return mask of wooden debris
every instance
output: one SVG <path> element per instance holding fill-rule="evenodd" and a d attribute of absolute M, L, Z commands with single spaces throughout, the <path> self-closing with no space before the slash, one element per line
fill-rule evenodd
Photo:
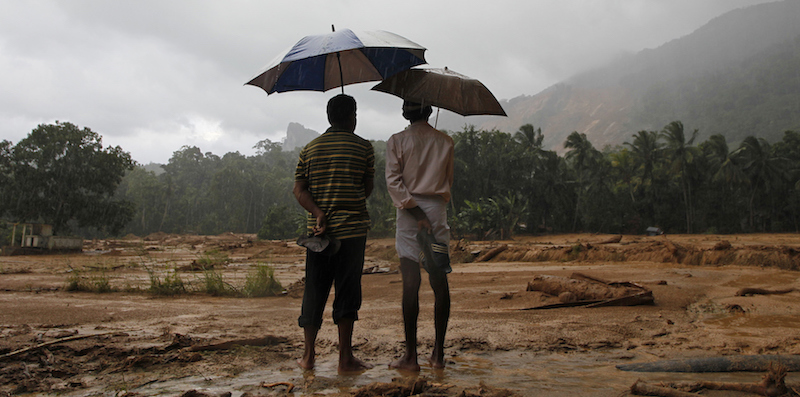
<path fill-rule="evenodd" d="M 580 306 L 593 307 L 616 306 L 654 305 L 654 299 L 651 291 L 638 284 L 630 282 L 610 282 L 580 273 L 573 273 L 570 278 L 543 275 L 537 276 L 528 283 L 526 291 L 539 291 L 552 296 L 558 296 L 561 303 L 523 309 L 521 310 L 533 310 Z"/>
<path fill-rule="evenodd" d="M 287 342 L 287 338 L 272 336 L 272 335 L 260 338 L 232 340 L 214 344 L 200 345 L 191 346 L 190 351 L 228 350 L 238 346 L 268 346 Z"/>
<path fill-rule="evenodd" d="M 699 394 L 680 391 L 672 388 L 660 386 L 649 385 L 639 380 L 637 380 L 631 387 L 631 393 L 635 395 L 641 395 L 665 397 L 697 397 Z"/>
<path fill-rule="evenodd" d="M 653 362 L 622 364 L 616 366 L 616 368 L 624 371 L 647 372 L 691 372 L 695 373 L 716 372 L 731 372 L 740 371 L 755 372 L 768 371 L 771 365 L 778 364 L 790 371 L 800 371 L 800 355 L 741 355 L 739 356 L 728 356 L 658 361 Z"/>
<path fill-rule="evenodd" d="M 785 385 L 785 377 L 787 372 L 787 368 L 780 364 L 770 364 L 766 374 L 762 378 L 762 382 L 756 383 L 720 382 L 702 381 L 690 385 L 691 390 L 722 390 L 752 393 L 757 395 L 770 397 L 787 396 L 799 396 L 796 392 Z M 678 397 L 697 396 L 701 394 L 684 392 L 670 387 L 648 385 L 638 380 L 631 387 L 632 394 L 671 397 L 676 396 Z"/>
<path fill-rule="evenodd" d="M 736 292 L 736 296 L 760 295 L 779 294 L 783 294 L 790 293 L 796 290 L 793 288 L 778 290 L 770 290 L 758 288 L 743 288 Z"/>
<path fill-rule="evenodd" d="M 762 378 L 761 383 L 712 382 L 699 382 L 700 386 L 706 389 L 715 390 L 725 390 L 747 392 L 757 394 L 763 396 L 773 397 L 789 395 L 796 395 L 796 393 L 788 394 L 791 390 L 786 386 L 784 382 L 787 370 L 786 367 L 779 364 L 771 364 L 769 370 Z"/>
<path fill-rule="evenodd" d="M 286 388 L 285 393 L 290 393 L 294 389 L 295 385 L 289 382 L 278 382 L 267 384 L 263 382 L 262 381 L 261 386 L 261 387 L 268 388 L 273 388 L 277 386 L 285 386 Z"/>
<path fill-rule="evenodd" d="M 637 294 L 607 300 L 587 305 L 588 308 L 602 307 L 615 306 L 627 306 L 650 305 L 654 305 L 654 298 L 652 292 L 648 290 Z"/>
<path fill-rule="evenodd" d="M 500 253 L 504 251 L 508 248 L 508 244 L 504 244 L 502 245 L 494 248 L 490 250 L 484 254 L 475 259 L 475 262 L 482 262 L 489 261 Z"/>

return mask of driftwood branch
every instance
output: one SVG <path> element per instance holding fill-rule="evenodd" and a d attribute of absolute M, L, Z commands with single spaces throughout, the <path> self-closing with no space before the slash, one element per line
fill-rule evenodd
<path fill-rule="evenodd" d="M 93 337 L 111 334 L 113 332 L 104 333 L 81 335 L 75 335 L 42 343 L 7 353 L 0 356 L 0 360 L 18 355 L 52 345 Z"/>
<path fill-rule="evenodd" d="M 504 244 L 504 245 L 499 246 L 490 250 L 484 254 L 476 258 L 475 262 L 484 262 L 490 260 L 500 253 L 507 249 L 508 245 Z"/>
<path fill-rule="evenodd" d="M 635 395 L 641 395 L 665 397 L 697 397 L 699 394 L 680 391 L 672 388 L 667 387 L 650 385 L 638 380 L 631 387 L 631 393 Z"/>
<path fill-rule="evenodd" d="M 743 392 L 755 394 L 767 397 L 790 396 L 797 396 L 797 393 L 792 389 L 786 386 L 784 381 L 787 371 L 786 367 L 778 363 L 774 364 L 770 364 L 768 371 L 762 378 L 762 382 L 754 383 L 722 382 L 701 381 L 691 385 L 691 390 L 699 390 L 703 389 L 712 390 L 722 390 Z M 699 394 L 683 392 L 670 387 L 656 386 L 648 385 L 638 380 L 631 387 L 632 394 L 670 397 L 677 396 L 681 397 L 686 396 L 698 396 Z"/>
<path fill-rule="evenodd" d="M 289 382 L 278 382 L 267 384 L 262 382 L 260 387 L 268 388 L 272 388 L 278 386 L 286 386 L 286 393 L 290 393 L 294 389 L 295 385 Z"/>
<path fill-rule="evenodd" d="M 544 275 L 538 276 L 528 283 L 526 291 L 538 291 L 545 294 L 558 297 L 561 303 L 547 305 L 522 309 L 523 310 L 535 310 L 581 306 L 590 307 L 650 305 L 654 304 L 654 298 L 651 291 L 640 285 L 630 282 L 610 282 L 584 274 L 575 272 L 568 278 Z"/>

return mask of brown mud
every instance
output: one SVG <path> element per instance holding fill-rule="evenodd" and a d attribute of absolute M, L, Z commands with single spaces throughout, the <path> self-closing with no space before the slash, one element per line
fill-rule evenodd
<path fill-rule="evenodd" d="M 425 365 L 433 337 L 432 291 L 424 282 L 421 290 L 420 351 L 423 368 L 419 376 L 391 370 L 386 366 L 403 352 L 400 310 L 401 281 L 392 239 L 369 240 L 363 282 L 364 302 L 353 340 L 357 356 L 376 366 L 360 375 L 336 374 L 336 328 L 330 318 L 330 305 L 317 343 L 318 368 L 300 372 L 295 363 L 302 352 L 302 332 L 297 326 L 302 288 L 304 251 L 291 241 L 257 241 L 253 235 L 183 236 L 163 235 L 86 242 L 83 254 L 0 256 L 0 395 L 231 395 L 236 396 L 321 395 L 396 396 L 627 395 L 638 378 L 648 382 L 694 380 L 690 375 L 641 374 L 616 370 L 617 364 L 719 356 L 800 354 L 800 234 L 621 236 L 577 234 L 518 238 L 500 242 L 453 242 L 452 309 L 446 346 L 447 369 L 437 371 Z M 558 297 L 526 288 L 538 276 L 568 277 L 575 272 L 607 281 L 636 283 L 652 291 L 655 305 L 611 307 L 567 307 L 545 310 L 521 310 L 559 302 Z M 281 296 L 258 298 L 215 296 L 199 292 L 209 269 L 237 289 L 258 264 L 269 264 L 286 290 Z M 159 297 L 148 291 L 154 279 L 163 281 L 177 276 L 190 293 Z M 70 292 L 65 289 L 76 278 L 115 292 Z M 783 293 L 737 295 L 744 287 Z M 702 381 L 730 380 L 730 374 L 704 375 Z M 495 254 L 486 262 L 473 261 L 494 249 Z M 736 381 L 759 380 L 762 374 L 752 374 Z M 788 374 L 787 385 L 799 383 L 796 375 Z M 703 395 L 730 395 L 720 391 L 704 391 Z"/>

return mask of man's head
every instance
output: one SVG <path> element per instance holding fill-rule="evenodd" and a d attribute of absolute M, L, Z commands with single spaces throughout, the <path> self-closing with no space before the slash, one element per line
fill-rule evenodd
<path fill-rule="evenodd" d="M 344 128 L 350 131 L 354 131 L 356 124 L 356 102 L 353 97 L 343 94 L 339 94 L 330 99 L 327 105 L 327 110 L 328 120 L 331 125 L 337 127 Z"/>
<path fill-rule="evenodd" d="M 427 120 L 432 113 L 432 108 L 430 105 L 426 105 L 416 102 L 406 100 L 403 104 L 402 111 L 403 109 L 403 117 L 411 122 L 414 122 L 420 120 Z"/>

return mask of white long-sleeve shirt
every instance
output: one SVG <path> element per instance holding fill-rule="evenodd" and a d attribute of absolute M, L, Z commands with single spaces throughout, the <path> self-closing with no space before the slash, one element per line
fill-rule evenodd
<path fill-rule="evenodd" d="M 454 173 L 454 143 L 451 137 L 435 129 L 427 121 L 421 120 L 413 123 L 404 130 L 391 136 L 387 142 L 385 172 L 388 190 L 395 206 L 401 209 L 412 208 L 418 206 L 412 195 L 439 195 L 448 203 L 450 199 Z"/>

